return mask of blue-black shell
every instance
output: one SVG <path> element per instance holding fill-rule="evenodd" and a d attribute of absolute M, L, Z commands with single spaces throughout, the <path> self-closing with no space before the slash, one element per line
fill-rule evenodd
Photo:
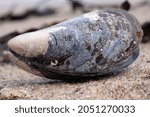
<path fill-rule="evenodd" d="M 142 38 L 143 32 L 139 23 L 134 16 L 130 14 L 123 10 L 117 9 L 106 9 L 102 10 L 98 10 L 88 13 L 82 15 L 78 17 L 70 19 L 58 24 L 48 28 L 40 30 L 48 33 L 50 38 L 48 42 L 49 45 L 44 55 L 42 54 L 37 56 L 31 57 L 25 57 L 14 52 L 11 52 L 22 61 L 27 64 L 30 68 L 41 73 L 41 74 L 47 78 L 64 80 L 73 79 L 84 77 L 84 78 L 89 77 L 94 77 L 106 74 L 118 72 L 125 68 L 136 60 L 139 54 L 139 44 Z"/>

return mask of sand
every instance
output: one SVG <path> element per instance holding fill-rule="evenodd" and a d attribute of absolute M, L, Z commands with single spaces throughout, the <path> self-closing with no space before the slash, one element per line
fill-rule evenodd
<path fill-rule="evenodd" d="M 56 81 L 36 76 L 26 72 L 20 69 L 11 63 L 0 63 L 0 99 L 47 99 L 85 99 L 150 99 L 150 56 L 149 52 L 150 48 L 150 43 L 145 44 L 141 44 L 140 47 L 141 50 L 140 55 L 136 61 L 131 65 L 120 73 L 101 77 L 96 79 L 93 79 L 82 82 L 70 82 Z M 3 35 L 12 31 L 13 30 L 17 30 L 21 31 L 33 27 L 38 27 L 42 25 L 47 23 L 51 23 L 58 20 L 59 21 L 78 15 L 81 12 L 74 14 L 69 13 L 65 14 L 60 14 L 54 17 L 36 18 L 32 17 L 24 21 L 18 22 L 8 22 L 1 24 L 0 29 L 0 35 Z M 131 11 L 140 21 L 142 23 L 145 21 L 150 21 L 150 15 L 143 16 L 143 13 L 150 9 L 150 8 L 144 7 L 139 9 Z M 35 23 L 32 22 L 36 19 Z"/>

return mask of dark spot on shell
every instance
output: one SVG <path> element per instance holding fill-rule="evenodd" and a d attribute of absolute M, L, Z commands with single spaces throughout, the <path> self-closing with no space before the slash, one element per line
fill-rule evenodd
<path fill-rule="evenodd" d="M 136 36 L 139 38 L 141 38 L 141 32 L 136 32 Z"/>
<path fill-rule="evenodd" d="M 135 46 L 135 45 L 133 40 L 130 44 L 130 46 L 124 51 L 127 52 L 128 52 L 132 50 Z"/>
<path fill-rule="evenodd" d="M 60 58 L 58 61 L 58 66 L 63 65 L 64 65 L 64 62 L 71 56 L 66 56 L 68 55 L 61 57 Z"/>
<path fill-rule="evenodd" d="M 65 39 L 65 41 L 71 41 L 72 36 L 70 35 L 68 35 L 64 37 Z"/>
<path fill-rule="evenodd" d="M 94 48 L 96 48 L 96 47 L 99 42 L 95 42 L 97 43 L 94 43 Z"/>
<path fill-rule="evenodd" d="M 95 65 L 95 63 L 92 63 L 92 65 Z"/>
<path fill-rule="evenodd" d="M 98 39 L 99 43 L 102 43 L 102 41 L 101 37 Z"/>
<path fill-rule="evenodd" d="M 99 64 L 100 60 L 104 59 L 103 58 L 103 55 L 101 54 L 97 56 L 95 60 L 97 64 L 98 62 Z"/>
<path fill-rule="evenodd" d="M 97 24 L 89 24 L 89 29 L 95 31 L 96 31 L 96 28 Z"/>
<path fill-rule="evenodd" d="M 99 52 L 99 49 L 97 48 L 95 48 L 92 53 L 91 55 L 93 56 L 94 55 Z"/>
<path fill-rule="evenodd" d="M 90 43 L 86 43 L 85 46 L 88 51 L 92 50 L 91 49 L 91 44 Z"/>
<path fill-rule="evenodd" d="M 70 65 L 70 61 L 68 59 L 66 62 L 66 65 L 70 66 L 68 65 Z"/>

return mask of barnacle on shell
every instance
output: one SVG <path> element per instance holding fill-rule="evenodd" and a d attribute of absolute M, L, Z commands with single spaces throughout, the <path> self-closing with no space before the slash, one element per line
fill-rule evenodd
<path fill-rule="evenodd" d="M 16 37 L 9 41 L 8 45 L 10 49 L 10 57 L 14 63 L 23 69 L 27 71 L 37 75 L 44 76 L 47 78 L 64 80 L 80 78 L 93 77 L 116 72 L 120 71 L 135 61 L 139 54 L 139 44 L 143 36 L 143 32 L 139 23 L 134 16 L 130 14 L 123 10 L 117 9 L 106 9 L 102 10 L 98 10 L 88 13 L 82 15 L 65 21 L 54 26 L 34 32 L 23 34 Z"/>

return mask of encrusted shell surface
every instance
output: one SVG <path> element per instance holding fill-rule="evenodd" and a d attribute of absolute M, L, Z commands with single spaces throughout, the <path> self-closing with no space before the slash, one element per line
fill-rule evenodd
<path fill-rule="evenodd" d="M 25 70 L 37 75 L 45 76 L 46 78 L 66 80 L 70 79 L 74 79 L 84 77 L 94 77 L 102 75 L 121 71 L 121 70 L 129 65 L 134 61 L 135 61 L 139 54 L 139 44 L 143 36 L 143 32 L 139 23 L 135 17 L 125 11 L 118 9 L 106 9 L 102 10 L 98 10 L 88 13 L 82 15 L 78 17 L 70 19 L 58 24 L 45 29 L 30 33 L 27 33 L 16 37 L 9 41 L 8 44 L 11 53 L 10 54 L 12 60 L 20 67 Z"/>

